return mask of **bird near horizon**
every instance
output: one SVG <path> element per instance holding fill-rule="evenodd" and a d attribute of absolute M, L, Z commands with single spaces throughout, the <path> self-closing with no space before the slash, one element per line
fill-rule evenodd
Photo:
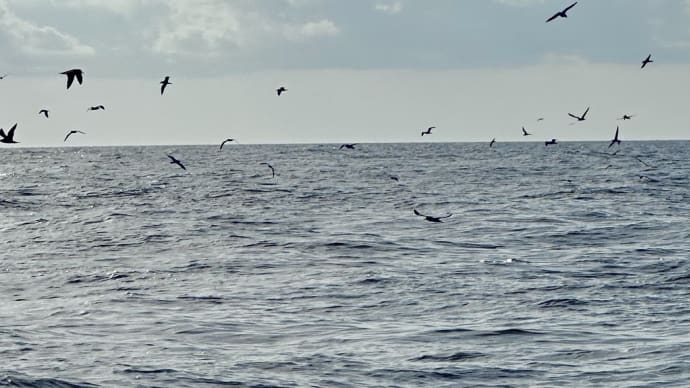
<path fill-rule="evenodd" d="M 645 68 L 647 64 L 655 62 L 651 59 L 651 54 L 649 54 L 642 62 L 641 69 L 643 69 Z"/>
<path fill-rule="evenodd" d="M 421 134 L 421 136 L 428 135 L 432 134 L 432 130 L 436 128 L 435 126 L 430 126 L 432 127 L 428 127 L 426 131 L 422 131 Z"/>
<path fill-rule="evenodd" d="M 524 136 L 528 136 L 532 134 L 530 133 L 528 133 L 524 127 L 522 127 L 522 135 Z"/>
<path fill-rule="evenodd" d="M 88 111 L 105 110 L 105 107 L 102 105 L 98 105 L 96 106 L 92 106 L 87 109 Z"/>
<path fill-rule="evenodd" d="M 264 165 L 266 165 L 272 172 L 272 178 L 276 177 L 275 176 L 275 171 L 274 167 L 270 164 L 266 162 L 262 162 L 259 164 Z"/>
<path fill-rule="evenodd" d="M 629 120 L 633 117 L 635 117 L 635 115 L 631 115 L 625 114 L 621 117 L 617 119 L 620 120 Z"/>
<path fill-rule="evenodd" d="M 338 148 L 340 149 L 344 149 L 342 148 L 349 149 L 355 149 L 356 143 L 349 143 L 347 144 L 343 144 Z"/>
<path fill-rule="evenodd" d="M 0 128 L 0 138 L 1 136 L 0 142 L 3 143 L 10 144 L 14 144 L 18 143 L 18 142 L 14 140 L 14 136 L 17 125 L 16 122 L 6 134 L 4 131 L 4 129 Z"/>
<path fill-rule="evenodd" d="M 182 163 L 181 161 L 177 159 L 173 156 L 169 154 L 165 155 L 171 160 L 170 163 L 172 164 L 176 164 L 181 168 L 184 170 L 186 170 L 186 168 Z"/>
<path fill-rule="evenodd" d="M 283 86 L 282 86 L 277 89 L 276 90 L 278 96 L 282 96 L 280 95 L 282 94 L 288 90 L 288 89 Z"/>
<path fill-rule="evenodd" d="M 567 18 L 567 12 L 577 4 L 577 2 L 575 2 L 563 10 L 556 13 L 552 16 L 546 20 L 546 24 L 547 23 L 559 17 L 566 18 Z"/>
<path fill-rule="evenodd" d="M 81 85 L 83 81 L 83 71 L 80 69 L 72 69 L 59 73 L 67 76 L 67 89 L 69 89 L 73 82 L 76 77 L 77 82 Z"/>
<path fill-rule="evenodd" d="M 545 146 L 551 145 L 555 145 L 558 144 L 556 139 L 552 139 L 549 141 L 545 141 Z"/>
<path fill-rule="evenodd" d="M 41 109 L 38 113 L 40 115 L 44 115 L 45 118 L 48 118 L 49 116 L 49 110 L 45 109 Z"/>
<path fill-rule="evenodd" d="M 493 147 L 494 143 L 495 145 L 496 139 L 494 138 L 490 141 L 489 146 L 490 148 Z"/>
<path fill-rule="evenodd" d="M 222 141 L 222 143 L 220 145 L 219 150 L 223 150 L 222 149 L 224 145 L 225 144 L 229 142 L 234 142 L 238 143 L 235 139 L 231 138 L 229 138 Z"/>
<path fill-rule="evenodd" d="M 426 221 L 439 223 L 442 222 L 442 219 L 448 218 L 452 216 L 452 212 L 444 216 L 433 216 L 425 215 L 421 213 L 415 209 L 413 209 L 414 214 L 421 217 L 424 217 Z"/>
<path fill-rule="evenodd" d="M 9 74 L 5 74 L 1 76 L 0 75 L 0 80 L 4 80 L 8 75 Z"/>
<path fill-rule="evenodd" d="M 614 137 L 611 141 L 608 147 L 608 148 L 612 147 L 616 142 L 620 147 L 621 140 L 620 142 L 619 135 L 619 128 L 617 125 L 616 131 Z"/>
<path fill-rule="evenodd" d="M 590 108 L 589 106 L 581 116 L 578 116 L 571 113 L 568 113 L 569 116 L 575 119 L 579 122 L 580 121 L 585 121 L 586 117 L 587 114 Z"/>
<path fill-rule="evenodd" d="M 169 85 L 173 83 L 169 82 L 170 76 L 165 76 L 164 80 L 160 82 L 161 86 L 160 93 L 162 96 L 168 84 Z"/>
<path fill-rule="evenodd" d="M 69 137 L 73 134 L 79 133 L 80 134 L 86 134 L 85 132 L 78 130 L 70 130 L 66 135 L 63 141 L 64 142 L 66 142 Z"/>

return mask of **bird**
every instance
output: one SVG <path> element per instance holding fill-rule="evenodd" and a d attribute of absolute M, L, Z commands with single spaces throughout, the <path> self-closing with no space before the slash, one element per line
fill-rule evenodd
<path fill-rule="evenodd" d="M 544 117 L 540 117 L 535 121 L 540 122 L 538 121 L 543 121 L 544 119 Z"/>
<path fill-rule="evenodd" d="M 577 116 L 571 113 L 568 113 L 569 116 L 578 120 L 579 121 L 584 121 L 588 112 L 590 108 L 589 106 L 584 113 L 583 112 L 582 116 Z"/>
<path fill-rule="evenodd" d="M 432 134 L 432 130 L 436 128 L 435 126 L 430 126 L 432 127 L 428 127 L 426 131 L 422 131 L 421 134 L 421 136 L 428 135 Z"/>
<path fill-rule="evenodd" d="M 494 137 L 490 142 L 489 144 L 490 148 L 491 148 L 496 141 L 496 140 Z"/>
<path fill-rule="evenodd" d="M 418 216 L 424 217 L 426 221 L 440 223 L 442 219 L 451 217 L 453 215 L 449 213 L 448 215 L 438 217 L 425 215 L 421 213 L 415 209 L 413 209 L 414 214 Z"/>
<path fill-rule="evenodd" d="M 5 74 L 1 76 L 0 75 L 0 80 L 1 80 L 5 79 L 8 75 L 9 74 Z"/>
<path fill-rule="evenodd" d="M 547 23 L 559 17 L 566 18 L 567 18 L 567 12 L 577 4 L 577 2 L 575 2 L 563 10 L 559 12 L 558 12 L 546 20 L 546 24 Z"/>
<path fill-rule="evenodd" d="M 527 136 L 532 135 L 526 131 L 524 127 L 522 127 L 522 130 L 523 136 Z"/>
<path fill-rule="evenodd" d="M 648 63 L 652 63 L 654 62 L 651 58 L 651 54 L 649 54 L 647 58 L 645 58 L 642 62 L 641 69 L 644 69 L 645 67 Z"/>
<path fill-rule="evenodd" d="M 49 110 L 45 109 L 41 109 L 38 113 L 39 115 L 42 114 L 47 118 L 49 117 Z"/>
<path fill-rule="evenodd" d="M 558 144 L 557 143 L 556 139 L 552 139 L 549 141 L 545 141 L 545 146 L 552 145 Z"/>
<path fill-rule="evenodd" d="M 229 139 L 225 139 L 220 145 L 219 151 L 220 149 L 221 151 L 225 143 L 229 142 L 233 142 L 233 141 L 237 143 L 238 143 L 235 139 L 231 138 L 227 138 Z"/>
<path fill-rule="evenodd" d="M 354 150 L 356 145 L 358 145 L 355 143 L 353 144 L 344 144 L 340 146 L 339 150 L 343 150 L 341 149 L 346 148 L 349 150 Z"/>
<path fill-rule="evenodd" d="M 160 92 L 162 96 L 167 85 L 171 84 L 173 83 L 169 82 L 170 76 L 165 76 L 164 80 L 160 82 L 161 86 Z"/>
<path fill-rule="evenodd" d="M 636 115 L 629 115 L 625 114 L 621 117 L 617 119 L 620 120 L 629 120 Z"/>
<path fill-rule="evenodd" d="M 172 164 L 176 164 L 184 170 L 186 170 L 186 168 L 182 163 L 182 162 L 174 157 L 174 156 L 167 154 L 171 161 L 169 162 Z"/>
<path fill-rule="evenodd" d="M 105 110 L 105 107 L 103 105 L 99 105 L 97 106 L 92 106 L 87 109 L 87 110 L 91 111 L 100 110 Z"/>
<path fill-rule="evenodd" d="M 3 137 L 0 140 L 1 143 L 13 144 L 18 143 L 18 142 L 14 140 L 14 135 L 17 124 L 15 123 L 7 133 L 6 135 L 4 131 L 1 127 L 0 130 L 0 137 Z"/>
<path fill-rule="evenodd" d="M 69 137 L 73 134 L 78 133 L 82 134 L 86 134 L 87 133 L 77 130 L 70 130 L 66 135 L 63 141 L 64 142 L 66 142 Z"/>
<path fill-rule="evenodd" d="M 277 89 L 276 90 L 278 96 L 279 96 L 283 93 L 287 91 L 289 89 L 287 89 L 283 86 L 282 86 Z"/>
<path fill-rule="evenodd" d="M 399 182 L 399 177 L 391 175 L 392 176 L 389 176 L 390 179 L 395 181 L 398 182 Z"/>
<path fill-rule="evenodd" d="M 266 166 L 271 169 L 272 173 L 272 178 L 276 177 L 275 176 L 275 172 L 274 167 L 270 164 L 266 162 L 262 162 L 259 164 L 263 165 L 267 165 Z"/>
<path fill-rule="evenodd" d="M 69 89 L 73 82 L 75 78 L 76 78 L 79 84 L 81 85 L 83 81 L 83 71 L 80 69 L 70 69 L 72 70 L 68 70 L 61 73 L 59 74 L 63 74 L 67 76 L 67 89 Z"/>
<path fill-rule="evenodd" d="M 608 147 L 609 149 L 612 145 L 613 147 L 613 144 L 618 143 L 619 146 L 621 142 L 619 138 L 619 128 L 617 125 L 616 131 L 614 137 L 611 141 Z"/>

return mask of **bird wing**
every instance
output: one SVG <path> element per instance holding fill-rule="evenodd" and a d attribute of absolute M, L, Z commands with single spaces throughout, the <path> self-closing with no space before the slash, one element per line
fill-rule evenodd
<path fill-rule="evenodd" d="M 222 150 L 223 146 L 226 142 L 227 141 L 223 141 L 220 145 L 219 149 Z"/>
<path fill-rule="evenodd" d="M 4 131 L 4 129 L 0 128 L 0 137 L 4 138 L 3 139 L 7 138 L 7 136 Z"/>
<path fill-rule="evenodd" d="M 560 13 L 557 13 L 555 14 L 546 20 L 546 24 L 547 23 L 555 19 L 559 16 Z"/>
<path fill-rule="evenodd" d="M 164 80 L 163 82 L 162 80 L 161 85 L 161 87 L 160 92 L 162 96 L 163 94 L 163 93 L 167 85 Z"/>
<path fill-rule="evenodd" d="M 79 134 L 87 134 L 85 132 L 79 130 L 75 131 L 75 132 L 81 133 Z"/>
<path fill-rule="evenodd" d="M 429 126 L 428 131 L 431 132 L 431 130 L 437 128 L 434 126 L 430 127 Z"/>
<path fill-rule="evenodd" d="M 578 3 L 576 2 L 575 2 L 563 10 L 564 13 L 571 9 L 572 8 Z"/>
<path fill-rule="evenodd" d="M 445 216 L 437 217 L 435 218 L 441 219 L 448 218 L 452 216 L 454 214 L 450 213 L 449 214 Z"/>
<path fill-rule="evenodd" d="M 413 209 L 414 214 L 418 216 L 426 217 L 425 215 L 419 212 L 415 209 Z"/>
<path fill-rule="evenodd" d="M 589 106 L 584 113 L 583 112 L 582 119 L 584 119 L 588 112 L 590 108 Z"/>
<path fill-rule="evenodd" d="M 79 84 L 82 84 L 83 80 L 82 76 L 82 72 L 80 71 L 76 71 L 74 75 L 75 75 L 77 80 Z"/>
<path fill-rule="evenodd" d="M 175 163 L 178 162 L 176 158 L 175 158 L 171 155 L 165 155 L 171 159 L 171 162 Z"/>
<path fill-rule="evenodd" d="M 8 132 L 7 135 L 8 138 L 11 139 L 13 138 L 15 130 L 17 126 L 17 124 L 14 124 Z"/>
<path fill-rule="evenodd" d="M 186 168 L 179 160 L 175 162 L 177 163 L 175 164 L 177 164 L 184 170 L 186 170 Z"/>
<path fill-rule="evenodd" d="M 345 147 L 345 144 L 344 144 L 340 146 L 339 149 L 341 149 Z"/>
<path fill-rule="evenodd" d="M 579 120 L 580 118 L 580 117 L 575 115 L 571 113 L 569 113 L 567 114 L 571 117 Z"/>
<path fill-rule="evenodd" d="M 69 89 L 74 80 L 74 75 L 70 74 L 72 73 L 67 73 L 69 74 L 66 74 L 67 78 L 67 89 Z"/>
<path fill-rule="evenodd" d="M 71 130 L 65 137 L 63 141 L 64 142 L 70 137 L 73 132 Z"/>
<path fill-rule="evenodd" d="M 527 132 L 524 127 L 522 127 L 522 131 L 524 135 L 527 135 Z"/>

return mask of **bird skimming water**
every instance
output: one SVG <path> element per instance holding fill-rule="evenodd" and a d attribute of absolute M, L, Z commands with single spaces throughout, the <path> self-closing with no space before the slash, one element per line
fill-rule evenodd
<path fill-rule="evenodd" d="M 448 215 L 437 217 L 438 216 L 433 216 L 425 215 L 421 213 L 415 209 L 413 209 L 414 214 L 418 216 L 424 217 L 426 221 L 440 223 L 442 219 L 451 217 L 453 215 L 449 213 Z"/>
<path fill-rule="evenodd" d="M 171 161 L 169 162 L 172 164 L 176 164 L 181 168 L 186 171 L 186 167 L 182 164 L 182 162 L 174 157 L 174 156 L 167 154 L 168 158 L 170 158 Z"/>

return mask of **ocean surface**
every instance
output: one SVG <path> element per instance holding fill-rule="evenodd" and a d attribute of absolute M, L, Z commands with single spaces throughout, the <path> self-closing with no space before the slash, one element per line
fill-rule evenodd
<path fill-rule="evenodd" d="M 37 148 L 0 147 L 0 362 L 0 386 L 43 387 L 202 387 L 206 386 L 289 387 L 563 387 L 690 387 L 690 142 L 624 142 L 607 150 L 608 142 L 572 142 L 546 147 L 541 143 L 480 143 L 358 144 L 355 150 L 338 150 L 338 145 L 230 145 L 143 147 Z M 453 216 L 435 224 L 413 214 L 415 208 L 423 214 Z M 170 163 L 165 153 L 171 153 L 186 165 L 187 172 Z M 275 167 L 274 177 L 263 161 Z"/>

